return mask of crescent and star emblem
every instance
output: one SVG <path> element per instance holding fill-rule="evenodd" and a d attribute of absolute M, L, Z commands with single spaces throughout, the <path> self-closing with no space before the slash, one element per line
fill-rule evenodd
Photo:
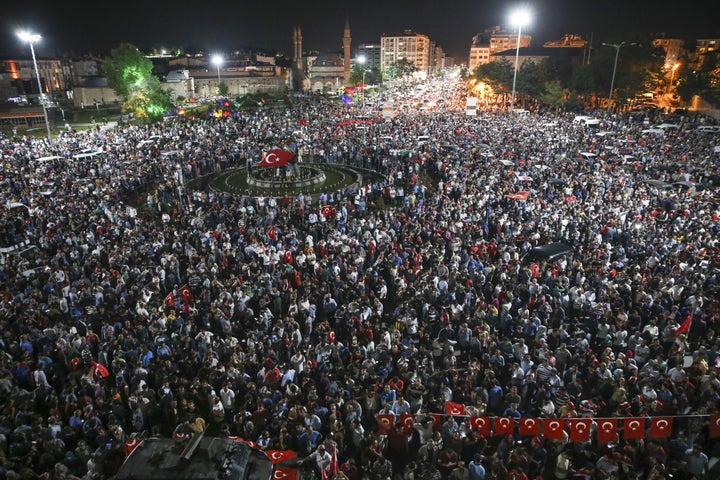
<path fill-rule="evenodd" d="M 526 427 L 533 428 L 535 424 L 535 420 L 533 419 L 526 419 L 525 422 Z"/>
<path fill-rule="evenodd" d="M 611 422 L 603 422 L 601 425 L 601 429 L 606 433 L 608 433 L 612 431 L 613 427 L 613 423 Z"/>
<path fill-rule="evenodd" d="M 553 430 L 558 429 L 560 425 L 559 422 L 555 421 L 551 421 L 550 423 L 549 421 L 549 427 Z"/>
<path fill-rule="evenodd" d="M 577 422 L 575 425 L 576 430 L 581 433 L 582 433 L 586 430 L 587 426 L 585 422 Z"/>
<path fill-rule="evenodd" d="M 287 474 L 281 471 L 275 471 L 273 478 L 278 479 L 286 478 L 287 476 Z"/>
<path fill-rule="evenodd" d="M 640 422 L 636 421 L 631 421 L 628 426 L 633 431 L 638 429 L 640 425 Z"/>
<path fill-rule="evenodd" d="M 282 458 L 283 454 L 284 453 L 277 451 L 275 451 L 270 454 L 271 458 L 276 459 L 276 460 Z"/>
<path fill-rule="evenodd" d="M 668 421 L 666 420 L 658 420 L 656 424 L 657 427 L 662 430 L 666 429 L 668 426 Z"/>
<path fill-rule="evenodd" d="M 265 163 L 272 165 L 278 163 L 280 163 L 281 160 L 277 154 L 271 152 L 266 155 L 265 159 Z"/>

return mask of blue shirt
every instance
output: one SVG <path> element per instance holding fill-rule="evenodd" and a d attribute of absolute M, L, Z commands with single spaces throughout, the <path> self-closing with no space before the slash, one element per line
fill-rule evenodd
<path fill-rule="evenodd" d="M 486 472 L 482 464 L 472 461 L 468 463 L 469 479 L 472 480 L 485 480 L 486 476 Z"/>

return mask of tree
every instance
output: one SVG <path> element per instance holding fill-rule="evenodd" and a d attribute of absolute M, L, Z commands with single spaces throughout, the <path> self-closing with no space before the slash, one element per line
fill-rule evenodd
<path fill-rule="evenodd" d="M 109 86 L 120 96 L 124 98 L 122 106 L 123 113 L 133 112 L 135 119 L 146 121 L 157 121 L 175 108 L 169 91 L 163 90 L 157 77 L 152 75 L 153 64 L 133 45 L 124 43 L 112 50 L 110 56 L 102 63 Z"/>
<path fill-rule="evenodd" d="M 219 96 L 224 97 L 228 95 L 229 89 L 228 85 L 223 81 L 220 81 L 217 86 L 218 94 Z"/>
<path fill-rule="evenodd" d="M 475 75 L 476 79 L 490 86 L 496 94 L 507 94 L 511 92 L 513 75 L 513 65 L 506 59 L 501 60 L 480 65 L 475 69 Z"/>
<path fill-rule="evenodd" d="M 544 92 L 539 97 L 542 102 L 552 108 L 559 110 L 565 103 L 567 99 L 567 92 L 562 88 L 559 80 L 554 80 L 544 83 Z"/>
<path fill-rule="evenodd" d="M 152 76 L 153 63 L 147 58 L 134 46 L 130 44 L 124 43 L 111 51 L 110 56 L 103 61 L 103 69 L 109 86 L 121 97 L 127 97 L 133 89 L 146 84 Z"/>

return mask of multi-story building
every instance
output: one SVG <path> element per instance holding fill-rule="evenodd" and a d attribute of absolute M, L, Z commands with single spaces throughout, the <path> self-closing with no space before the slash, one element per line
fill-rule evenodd
<path fill-rule="evenodd" d="M 517 48 L 518 42 L 518 36 L 517 32 L 503 30 L 498 26 L 491 29 L 487 29 L 483 32 L 478 34 L 473 37 L 468 62 L 468 67 L 471 72 L 479 65 L 485 64 L 491 62 L 491 56 L 503 51 Z M 520 47 L 529 47 L 533 38 L 529 35 L 520 33 Z"/>
<path fill-rule="evenodd" d="M 381 47 L 379 43 L 371 44 L 367 43 L 358 45 L 355 55 L 356 59 L 361 57 L 365 57 L 365 67 L 369 69 L 373 69 L 375 68 L 380 69 L 381 63 Z"/>
<path fill-rule="evenodd" d="M 16 58 L 0 59 L 0 72 L 4 72 L 15 85 L 16 95 L 25 95 L 29 98 L 38 98 L 40 93 L 52 100 L 61 92 L 65 91 L 70 87 L 63 63 L 60 59 L 37 58 L 37 63 L 42 91 L 38 91 L 38 81 L 32 57 L 26 58 Z"/>
<path fill-rule="evenodd" d="M 550 48 L 586 48 L 589 42 L 581 36 L 576 34 L 566 34 L 559 40 L 553 40 L 545 42 L 543 46 Z"/>
<path fill-rule="evenodd" d="M 411 30 L 406 30 L 400 34 L 382 35 L 381 40 L 381 69 L 384 71 L 401 60 L 406 60 L 414 64 L 419 75 L 426 75 L 430 73 L 431 43 L 429 38 L 425 34 L 416 33 Z"/>
<path fill-rule="evenodd" d="M 652 41 L 653 47 L 660 48 L 664 50 L 666 56 L 665 59 L 665 64 L 671 66 L 676 64 L 683 55 L 684 40 L 675 38 L 657 38 Z"/>

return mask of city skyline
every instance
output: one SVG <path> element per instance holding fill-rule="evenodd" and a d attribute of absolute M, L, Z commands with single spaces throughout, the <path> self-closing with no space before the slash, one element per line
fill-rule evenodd
<path fill-rule="evenodd" d="M 14 34 L 21 29 L 29 29 L 44 37 L 35 47 L 39 56 L 92 53 L 103 55 L 121 43 L 130 43 L 145 51 L 154 48 L 182 48 L 210 53 L 224 53 L 242 47 L 257 47 L 292 55 L 292 28 L 298 26 L 302 30 L 304 50 L 337 51 L 341 49 L 343 30 L 346 20 L 351 24 L 353 50 L 361 43 L 377 43 L 383 34 L 395 34 L 407 29 L 426 35 L 449 55 L 463 60 L 468 53 L 473 35 L 493 26 L 511 28 L 509 17 L 514 8 L 525 6 L 532 11 L 532 22 L 522 30 L 533 37 L 533 46 L 570 32 L 598 40 L 615 39 L 631 33 L 665 34 L 671 37 L 690 38 L 719 36 L 720 30 L 712 15 L 706 15 L 712 9 L 709 0 L 691 2 L 692 10 L 679 10 L 676 2 L 668 0 L 623 2 L 619 0 L 540 0 L 533 2 L 510 2 L 498 0 L 456 0 L 445 3 L 427 0 L 382 2 L 378 0 L 367 0 L 361 4 L 315 1 L 305 5 L 285 0 L 260 4 L 246 5 L 210 0 L 202 3 L 202 10 L 194 2 L 139 2 L 109 3 L 96 10 L 81 10 L 71 5 L 41 0 L 30 4 L 10 4 L 0 7 L 3 26 L 0 54 L 22 54 L 27 47 Z"/>

